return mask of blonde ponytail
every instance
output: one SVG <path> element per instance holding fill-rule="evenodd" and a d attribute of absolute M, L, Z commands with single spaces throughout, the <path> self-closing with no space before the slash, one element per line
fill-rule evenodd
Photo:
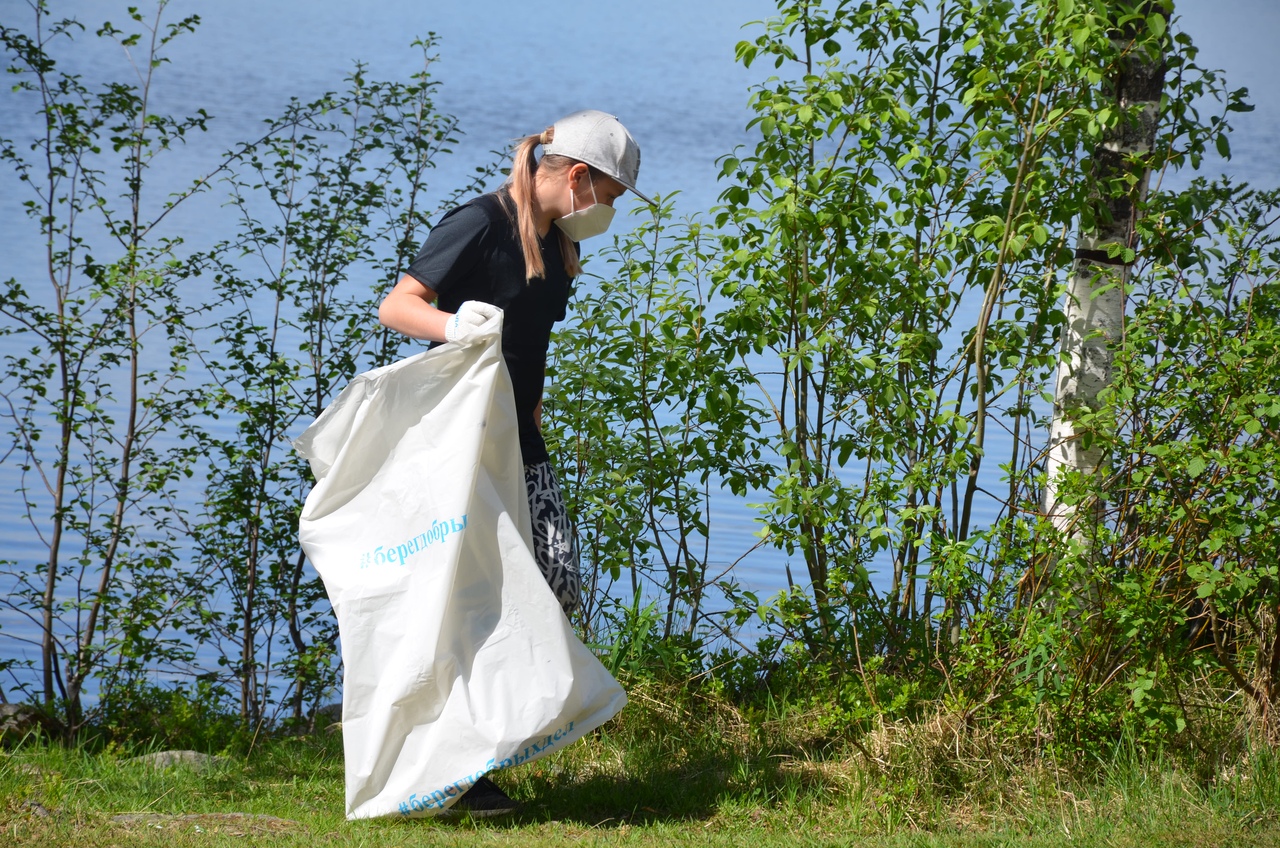
<path fill-rule="evenodd" d="M 543 262 L 534 215 L 535 188 L 537 171 L 542 164 L 556 172 L 571 164 L 572 160 L 557 156 L 544 157 L 540 162 L 535 153 L 536 146 L 548 144 L 554 138 L 554 128 L 550 127 L 539 134 L 526 136 L 519 140 L 513 155 L 512 169 L 506 184 L 507 192 L 514 208 L 515 222 L 520 241 L 526 269 L 526 281 L 545 276 L 546 270 Z M 566 273 L 572 279 L 582 272 L 573 243 L 566 234 L 553 224 L 553 228 L 559 240 Z"/>

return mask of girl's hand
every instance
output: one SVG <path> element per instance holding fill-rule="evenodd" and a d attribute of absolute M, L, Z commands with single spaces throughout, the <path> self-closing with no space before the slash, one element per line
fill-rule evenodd
<path fill-rule="evenodd" d="M 446 341 L 458 343 L 465 346 L 481 340 L 486 337 L 480 332 L 481 327 L 494 318 L 502 315 L 502 310 L 495 306 L 481 301 L 465 301 L 454 315 L 447 320 L 445 327 Z"/>

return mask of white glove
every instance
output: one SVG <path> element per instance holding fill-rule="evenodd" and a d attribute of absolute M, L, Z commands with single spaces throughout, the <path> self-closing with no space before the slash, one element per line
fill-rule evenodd
<path fill-rule="evenodd" d="M 486 337 L 479 329 L 493 318 L 502 315 L 502 310 L 495 306 L 481 301 L 467 301 L 462 304 L 454 315 L 447 320 L 445 331 L 446 341 L 458 343 L 465 346 L 482 340 Z"/>

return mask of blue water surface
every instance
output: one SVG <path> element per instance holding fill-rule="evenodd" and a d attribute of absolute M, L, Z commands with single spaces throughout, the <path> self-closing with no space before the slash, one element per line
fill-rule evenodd
<path fill-rule="evenodd" d="M 373 78 L 406 79 L 424 66 L 413 39 L 433 34 L 440 39 L 431 73 L 441 83 L 436 102 L 441 111 L 458 116 L 463 134 L 454 154 L 439 162 L 432 190 L 440 198 L 465 182 L 474 169 L 488 164 L 518 136 L 540 130 L 558 116 L 580 108 L 597 108 L 617 114 L 639 140 L 644 154 L 639 186 L 649 194 L 677 194 L 677 214 L 706 213 L 718 200 L 717 158 L 752 140 L 746 129 L 748 89 L 769 74 L 771 67 L 743 68 L 733 60 L 734 44 L 759 30 L 745 25 L 774 13 L 774 4 L 761 0 L 652 0 L 642 3 L 559 0 L 538 4 L 496 0 L 385 0 L 376 4 L 338 0 L 172 0 L 165 15 L 170 22 L 192 13 L 202 18 L 196 33 L 178 38 L 156 78 L 154 112 L 206 109 L 213 117 L 207 138 L 160 160 L 150 178 L 177 188 L 215 166 L 222 151 L 261 132 L 262 120 L 278 113 L 292 96 L 307 100 L 340 88 L 358 60 Z M 1201 47 L 1200 65 L 1224 69 L 1232 87 L 1248 86 L 1258 110 L 1234 117 L 1233 159 L 1210 166 L 1266 188 L 1280 183 L 1274 152 L 1280 141 L 1280 89 L 1275 80 L 1272 44 L 1280 32 L 1280 5 L 1271 0 L 1178 0 L 1182 26 Z M 19 204 L 25 196 L 8 170 L 0 173 L 0 279 L 38 274 L 41 254 Z M 44 549 L 20 515 L 19 474 L 11 463 L 0 464 L 0 558 L 36 562 Z M 733 562 L 753 541 L 753 511 L 736 499 L 720 498 L 714 508 L 712 562 Z M 128 55 L 85 34 L 71 59 L 88 78 L 132 72 Z M 31 97 L 0 94 L 0 134 L 20 138 L 39 128 Z M 767 594 L 785 583 L 785 562 L 776 555 L 749 558 L 736 572 L 738 580 Z M 124 26 L 126 4 L 101 0 L 54 0 L 55 11 L 94 24 L 106 18 Z M 198 204 L 167 221 L 167 232 L 197 244 L 210 239 Z M 0 0 L 0 22 L 24 27 L 32 15 L 25 0 Z M 35 637 L 31 621 L 0 613 L 0 627 L 8 636 Z M 31 656 L 31 645 L 0 638 L 0 657 Z M 635 201 L 629 197 L 620 207 L 619 222 Z"/>

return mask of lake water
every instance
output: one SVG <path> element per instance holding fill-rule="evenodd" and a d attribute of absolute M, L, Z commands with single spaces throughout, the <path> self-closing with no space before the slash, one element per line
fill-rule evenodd
<path fill-rule="evenodd" d="M 630 4 L 567 0 L 535 5 L 504 0 L 385 0 L 375 5 L 347 0 L 171 0 L 166 20 L 199 13 L 203 21 L 195 34 L 179 38 L 158 78 L 156 111 L 204 107 L 214 118 L 207 139 L 165 160 L 151 178 L 182 185 L 215 163 L 219 152 L 259 131 L 262 119 L 277 113 L 292 95 L 305 100 L 341 87 L 355 60 L 366 62 L 371 77 L 405 79 L 421 68 L 421 54 L 410 42 L 433 32 L 441 39 L 432 75 L 443 84 L 436 99 L 441 111 L 459 116 L 464 134 L 455 154 L 442 161 L 434 180 L 441 197 L 518 135 L 538 131 L 556 117 L 585 106 L 616 113 L 640 141 L 644 154 L 639 186 L 648 193 L 679 193 L 678 214 L 706 212 L 718 196 L 716 158 L 749 141 L 746 131 L 748 87 L 771 68 L 744 69 L 733 61 L 734 43 L 752 33 L 741 25 L 770 15 L 776 7 L 762 0 L 659 0 Z M 1233 87 L 1248 86 L 1258 111 L 1235 117 L 1234 158 L 1209 166 L 1264 187 L 1280 184 L 1274 153 L 1280 146 L 1280 94 L 1270 50 L 1280 31 L 1280 5 L 1273 0 L 1178 0 L 1183 27 L 1201 47 L 1200 65 L 1224 69 Z M 7 170 L 0 177 L 0 278 L 28 276 L 39 267 L 38 246 L 27 236 L 15 182 Z M 29 561 L 40 558 L 41 547 L 18 517 L 17 470 L 0 464 L 0 557 Z M 734 500 L 720 499 L 711 516 L 718 533 L 712 561 L 732 560 L 750 545 L 754 528 L 750 511 Z M 74 59 L 92 80 L 107 68 L 127 69 L 122 54 L 85 35 Z M 30 100 L 0 95 L 0 133 L 20 138 L 36 126 Z M 53 0 L 57 12 L 92 22 L 107 18 L 123 23 L 125 5 L 94 0 Z M 774 555 L 749 559 L 737 573 L 748 584 L 771 590 L 783 584 L 783 563 Z M 198 210 L 171 221 L 171 232 L 194 240 L 207 239 Z M 21 26 L 31 17 L 25 0 L 0 0 L 0 22 Z M 4 615 L 0 632 L 32 633 L 29 623 Z M 0 659 L 30 650 L 0 638 Z"/>

